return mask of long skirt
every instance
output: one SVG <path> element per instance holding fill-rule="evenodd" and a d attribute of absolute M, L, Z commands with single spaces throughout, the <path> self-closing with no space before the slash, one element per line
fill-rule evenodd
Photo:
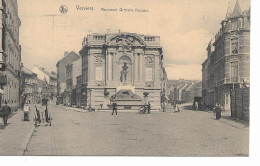
<path fill-rule="evenodd" d="M 220 119 L 221 117 L 221 111 L 216 111 L 216 119 Z"/>

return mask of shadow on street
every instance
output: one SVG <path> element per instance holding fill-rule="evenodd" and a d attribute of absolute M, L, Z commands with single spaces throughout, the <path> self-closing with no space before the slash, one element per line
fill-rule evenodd
<path fill-rule="evenodd" d="M 7 125 L 1 124 L 0 125 L 0 130 L 2 130 L 6 128 L 10 123 L 7 123 Z"/>
<path fill-rule="evenodd" d="M 229 115 L 222 115 L 221 118 L 231 121 L 233 121 L 240 124 L 244 125 L 244 127 L 248 127 L 249 126 L 249 122 L 239 120 L 235 119 L 234 119 Z M 193 108 L 193 106 L 191 105 L 185 105 L 187 106 L 183 106 L 182 109 L 189 111 L 194 111 Z M 211 112 L 211 110 L 198 110 L 196 111 L 207 112 Z M 215 119 L 217 118 L 213 118 L 211 119 Z"/>
<path fill-rule="evenodd" d="M 249 122 L 247 122 L 239 120 L 234 119 L 230 116 L 221 116 L 221 118 L 233 121 L 240 124 L 245 125 L 243 126 L 248 127 L 249 126 Z"/>
<path fill-rule="evenodd" d="M 181 107 L 185 110 L 192 111 L 196 111 L 193 109 L 193 105 L 188 105 Z M 211 110 L 195 110 L 198 111 L 207 112 Z"/>

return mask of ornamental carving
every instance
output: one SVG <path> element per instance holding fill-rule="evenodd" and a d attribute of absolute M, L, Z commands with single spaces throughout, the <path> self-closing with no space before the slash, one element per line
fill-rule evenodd
<path fill-rule="evenodd" d="M 227 61 L 235 61 L 239 60 L 239 57 L 235 56 L 229 56 L 228 58 L 227 56 Z"/>
<path fill-rule="evenodd" d="M 106 44 L 110 45 L 114 45 L 119 46 L 118 49 L 118 51 L 129 52 L 127 51 L 132 51 L 132 46 L 136 46 L 145 45 L 144 41 L 139 37 L 136 35 L 124 33 L 117 35 L 110 38 L 108 43 Z"/>
<path fill-rule="evenodd" d="M 95 62 L 99 63 L 103 63 L 105 60 L 104 56 L 102 55 L 94 55 L 95 59 Z"/>
<path fill-rule="evenodd" d="M 96 86 L 102 87 L 105 86 L 104 82 L 102 81 L 95 81 L 94 84 Z"/>
<path fill-rule="evenodd" d="M 154 87 L 154 82 L 145 82 L 145 87 Z"/>
<path fill-rule="evenodd" d="M 153 63 L 154 61 L 154 57 L 152 56 L 145 56 L 144 61 L 145 59 L 145 63 Z"/>

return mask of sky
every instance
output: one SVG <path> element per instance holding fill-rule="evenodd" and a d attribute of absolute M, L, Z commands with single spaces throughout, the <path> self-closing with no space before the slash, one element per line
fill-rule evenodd
<path fill-rule="evenodd" d="M 233 10 L 236 0 L 159 0 L 133 0 L 129 1 L 117 0 L 18 0 L 18 11 L 21 22 L 20 31 L 20 43 L 22 47 L 22 63 L 31 70 L 34 65 L 39 65 L 49 70 L 56 71 L 56 62 L 63 57 L 65 51 L 74 51 L 77 53 L 81 50 L 83 37 L 91 33 L 105 33 L 109 31 L 111 33 L 117 33 L 118 31 L 136 33 L 140 34 L 160 36 L 160 41 L 163 48 L 164 56 L 164 63 L 168 77 L 168 79 L 197 79 L 201 80 L 201 64 L 206 58 L 206 48 L 208 43 L 215 35 L 220 28 L 220 22 L 224 19 L 230 2 L 231 11 Z M 145 9 L 149 12 L 107 12 L 101 11 L 101 8 Z M 250 4 L 250 0 L 239 0 L 242 11 L 249 9 Z M 62 5 L 66 5 L 69 11 L 65 14 L 61 14 L 58 8 Z M 77 10 L 77 5 L 81 7 L 93 7 L 95 11 L 87 10 Z"/>

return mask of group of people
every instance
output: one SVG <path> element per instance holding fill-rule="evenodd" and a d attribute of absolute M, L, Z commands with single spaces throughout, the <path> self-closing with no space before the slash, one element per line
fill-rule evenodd
<path fill-rule="evenodd" d="M 9 117 L 11 113 L 11 108 L 12 107 L 8 106 L 7 101 L 5 101 L 3 106 L 1 107 L 0 112 L 0 117 L 3 119 L 4 125 L 7 125 L 7 122 Z M 23 120 L 26 121 L 30 121 L 30 117 L 29 116 L 31 111 L 30 102 L 31 101 L 27 101 L 27 103 L 26 101 L 23 107 Z M 46 108 L 45 113 L 47 110 L 47 105 Z M 48 117 L 48 113 L 47 111 L 47 115 Z"/>
<path fill-rule="evenodd" d="M 149 101 L 148 104 L 143 106 L 142 108 L 141 106 L 140 113 L 144 113 L 142 114 L 146 113 L 146 110 L 149 115 L 151 110 L 151 105 Z M 112 106 L 113 112 L 112 110 L 112 115 L 115 113 L 117 116 L 117 104 L 114 100 Z"/>
<path fill-rule="evenodd" d="M 5 101 L 3 106 L 1 107 L 0 112 L 0 117 L 2 117 L 4 124 L 5 125 L 7 125 L 7 122 L 9 117 L 11 113 L 11 108 L 12 107 L 8 106 L 7 101 Z M 23 108 L 24 113 L 24 117 L 23 120 L 25 121 L 29 121 L 29 113 L 30 111 L 29 102 L 30 101 L 26 102 Z"/>

